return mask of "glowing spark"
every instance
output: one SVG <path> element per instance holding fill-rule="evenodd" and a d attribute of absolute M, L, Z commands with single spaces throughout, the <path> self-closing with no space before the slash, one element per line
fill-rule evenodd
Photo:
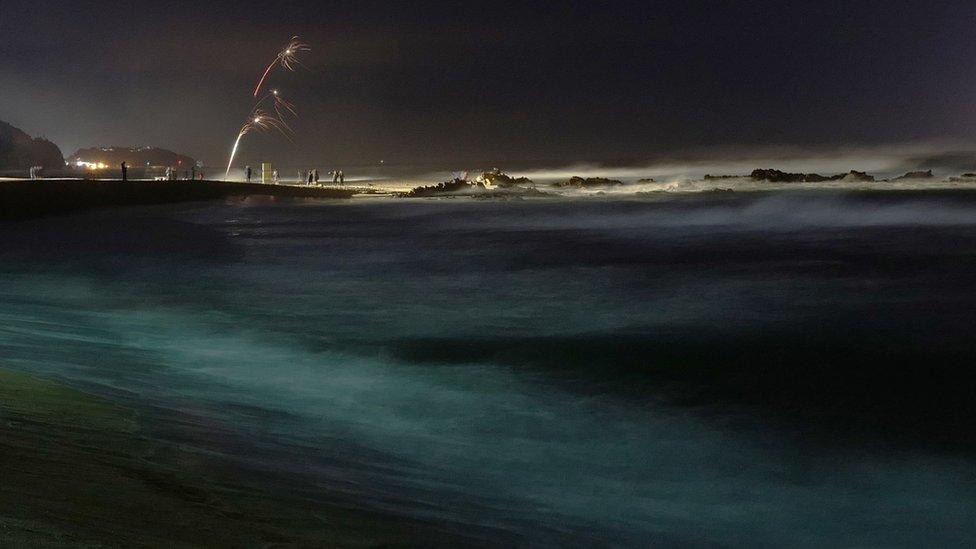
<path fill-rule="evenodd" d="M 298 37 L 294 36 L 286 46 L 267 67 L 254 90 L 253 97 L 257 97 L 264 82 L 272 70 L 276 66 L 280 66 L 286 70 L 293 71 L 295 66 L 302 64 L 297 60 L 297 55 L 302 52 L 311 50 L 309 46 L 299 41 Z"/>

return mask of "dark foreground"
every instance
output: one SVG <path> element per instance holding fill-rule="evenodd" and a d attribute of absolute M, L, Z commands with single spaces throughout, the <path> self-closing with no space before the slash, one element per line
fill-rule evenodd
<path fill-rule="evenodd" d="M 366 514 L 340 502 L 309 501 L 298 495 L 272 494 L 236 481 L 230 487 L 223 481 L 230 475 L 244 473 L 228 463 L 206 463 L 206 458 L 191 450 L 152 441 L 143 417 L 131 408 L 50 381 L 0 370 L 0 470 L 4 471 L 0 491 L 0 545 L 26 547 L 89 546 L 238 547 L 282 544 L 309 546 L 374 546 L 406 541 L 439 544 L 452 540 L 434 527 L 373 512 Z M 193 417 L 170 417 L 174 421 L 193 422 Z"/>
<path fill-rule="evenodd" d="M 22 219 L 87 210 L 95 208 L 174 203 L 218 199 L 243 196 L 302 197 L 311 198 L 349 198 L 355 192 L 343 189 L 254 184 L 205 180 L 183 181 L 137 181 L 58 179 L 0 181 L 0 219 Z"/>
<path fill-rule="evenodd" d="M 514 546 L 973 547 L 976 543 L 976 377 L 971 366 L 976 358 L 976 192 L 809 192 L 507 202 L 463 201 L 224 201 L 97 211 L 0 225 L 0 369 L 30 375 L 0 381 L 28 396 L 0 395 L 6 406 L 0 432 L 0 520 L 15 541 L 35 535 L 114 544 L 227 544 L 372 545 L 388 543 Z"/>

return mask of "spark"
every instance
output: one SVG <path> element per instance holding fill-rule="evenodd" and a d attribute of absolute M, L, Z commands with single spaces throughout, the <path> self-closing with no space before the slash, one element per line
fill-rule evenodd
<path fill-rule="evenodd" d="M 310 51 L 310 47 L 299 40 L 299 36 L 293 36 L 283 50 L 278 53 L 276 57 L 267 67 L 254 90 L 253 97 L 257 98 L 263 84 L 274 67 L 279 66 L 290 71 L 294 71 L 295 66 L 301 64 L 297 57 L 301 52 Z"/>

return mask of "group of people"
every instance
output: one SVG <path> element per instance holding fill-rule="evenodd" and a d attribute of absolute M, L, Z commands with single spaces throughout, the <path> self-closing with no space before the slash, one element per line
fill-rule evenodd
<path fill-rule="evenodd" d="M 41 177 L 43 168 L 42 166 L 31 166 L 29 169 L 29 175 L 30 179 L 37 179 Z"/>
<path fill-rule="evenodd" d="M 311 169 L 307 170 L 299 170 L 297 182 L 300 184 L 311 185 L 319 185 L 320 181 L 318 169 Z M 333 185 L 344 185 L 344 174 L 342 170 L 332 170 L 329 174 L 332 178 Z M 246 166 L 244 171 L 246 182 L 250 183 L 252 179 L 252 167 Z M 280 182 L 278 170 L 272 170 L 272 183 L 277 184 Z"/>
<path fill-rule="evenodd" d="M 167 180 L 192 180 L 203 179 L 203 171 L 192 165 L 191 170 L 183 170 L 182 177 L 180 177 L 180 171 L 172 167 L 167 167 L 165 171 L 165 176 Z"/>
<path fill-rule="evenodd" d="M 299 170 L 298 175 L 298 182 L 308 185 L 319 185 L 320 183 L 319 173 L 318 169 L 311 169 L 309 170 Z M 332 170 L 329 174 L 332 178 L 332 183 L 335 185 L 344 185 L 344 174 L 342 170 Z"/>

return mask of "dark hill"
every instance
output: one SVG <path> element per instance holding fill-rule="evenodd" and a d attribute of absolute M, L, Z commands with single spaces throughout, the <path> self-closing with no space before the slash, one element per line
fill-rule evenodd
<path fill-rule="evenodd" d="M 55 144 L 44 138 L 34 138 L 17 128 L 0 120 L 0 169 L 27 169 L 33 166 L 39 166 L 51 168 L 64 168 L 64 159 L 61 151 Z"/>

